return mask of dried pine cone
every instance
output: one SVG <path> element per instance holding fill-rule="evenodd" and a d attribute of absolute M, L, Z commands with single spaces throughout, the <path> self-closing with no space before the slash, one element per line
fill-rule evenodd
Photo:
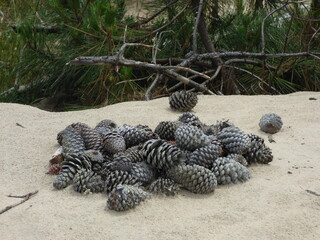
<path fill-rule="evenodd" d="M 74 123 L 70 125 L 77 130 L 79 132 L 83 139 L 84 140 L 85 148 L 89 150 L 89 149 L 96 150 L 100 150 L 102 146 L 102 139 L 100 134 L 94 129 L 93 129 L 86 124 L 78 122 L 79 123 Z"/>
<path fill-rule="evenodd" d="M 193 151 L 198 148 L 203 147 L 208 145 L 212 142 L 211 141 L 209 137 L 203 133 L 203 131 L 194 126 L 189 125 L 185 125 L 183 126 L 178 128 L 175 133 L 175 138 L 177 146 L 181 148 L 186 150 Z"/>
<path fill-rule="evenodd" d="M 199 148 L 192 152 L 188 159 L 186 163 L 190 165 L 196 164 L 197 165 L 205 167 L 209 169 L 211 168 L 214 161 L 216 159 L 222 155 L 222 147 L 218 145 L 212 144 L 209 145 L 201 148 Z"/>
<path fill-rule="evenodd" d="M 102 120 L 98 123 L 97 124 L 95 128 L 101 127 L 108 128 L 116 128 L 117 126 L 117 124 L 113 121 L 109 119 L 106 119 Z"/>
<path fill-rule="evenodd" d="M 140 204 L 140 203 L 148 198 L 149 198 L 149 194 L 144 191 L 138 187 L 134 186 L 124 185 L 119 185 L 109 194 L 107 202 L 107 208 L 111 210 L 120 211 L 125 211 L 133 208 Z"/>
<path fill-rule="evenodd" d="M 227 121 L 217 121 L 216 124 L 212 125 L 213 129 L 214 127 L 216 132 L 217 133 L 224 129 L 225 128 L 230 127 L 234 127 L 236 126 L 232 123 L 228 121 L 230 120 L 225 120 Z"/>
<path fill-rule="evenodd" d="M 113 131 L 108 133 L 104 136 L 103 142 L 103 146 L 102 151 L 111 154 L 116 154 L 114 153 L 125 151 L 126 147 L 125 139 L 124 139 L 122 135 L 120 135 L 117 131 Z"/>
<path fill-rule="evenodd" d="M 128 173 L 130 172 L 117 170 L 115 171 L 108 171 L 103 178 L 105 178 L 105 188 L 107 192 L 110 192 L 111 191 L 119 185 L 121 184 L 136 185 L 140 185 L 140 184 L 137 178 L 135 178 L 132 174 Z"/>
<path fill-rule="evenodd" d="M 169 103 L 171 108 L 174 110 L 185 112 L 189 111 L 195 107 L 198 101 L 198 98 L 196 93 L 183 91 L 177 91 L 179 92 L 174 92 L 169 98 Z"/>
<path fill-rule="evenodd" d="M 180 189 L 177 183 L 176 184 L 173 180 L 165 178 L 158 178 L 158 179 L 151 183 L 147 188 L 147 190 L 153 193 L 158 194 L 164 194 L 168 196 L 171 195 L 175 195 L 176 192 Z"/>
<path fill-rule="evenodd" d="M 196 115 L 192 113 L 188 112 L 184 112 L 180 117 L 179 115 L 178 121 L 183 123 L 195 126 L 201 129 L 203 129 L 204 125 Z"/>
<path fill-rule="evenodd" d="M 171 179 L 180 184 L 185 188 L 190 191 L 194 193 L 206 193 L 213 192 L 217 185 L 217 180 L 213 172 L 206 168 L 201 166 L 195 165 L 189 165 L 181 164 L 172 168 L 167 171 L 167 176 Z"/>
<path fill-rule="evenodd" d="M 75 176 L 73 182 L 73 188 L 76 192 L 88 194 L 89 193 L 93 193 L 100 192 L 104 191 L 104 182 L 101 178 L 101 176 L 90 170 L 82 169 L 78 171 L 78 172 Z"/>
<path fill-rule="evenodd" d="M 144 161 L 144 159 L 142 151 L 142 144 L 141 146 L 137 145 L 138 146 L 134 146 L 129 148 L 125 150 L 124 154 L 128 159 L 129 161 L 134 162 L 140 162 Z"/>
<path fill-rule="evenodd" d="M 174 141 L 175 139 L 175 132 L 179 126 L 180 127 L 182 124 L 182 123 L 178 121 L 163 121 L 159 123 L 155 129 L 155 133 L 157 133 L 161 139 L 167 140 L 170 141 Z"/>
<path fill-rule="evenodd" d="M 248 135 L 251 141 L 251 143 L 248 150 L 245 155 L 244 155 L 249 163 L 259 163 L 266 164 L 272 161 L 273 159 L 273 157 L 271 149 L 265 145 L 264 141 L 265 140 L 260 137 L 256 135 L 252 134 L 250 134 Z"/>
<path fill-rule="evenodd" d="M 122 135 L 125 140 L 126 146 L 127 148 L 138 145 L 138 144 L 143 143 L 150 139 L 154 138 L 155 136 L 153 132 L 147 131 L 143 129 L 130 126 L 126 125 L 123 126 L 118 128 L 120 135 Z"/>
<path fill-rule="evenodd" d="M 70 154 L 65 156 L 65 160 L 62 164 L 61 169 L 58 175 L 53 183 L 53 186 L 58 189 L 62 189 L 66 187 L 72 183 L 74 177 L 80 169 L 84 168 L 85 169 L 91 169 L 91 162 L 89 158 L 82 154 Z"/>
<path fill-rule="evenodd" d="M 152 166 L 159 170 L 165 170 L 170 168 L 184 161 L 185 161 L 185 155 L 181 150 L 174 146 L 169 144 L 163 140 L 159 139 L 156 140 L 154 139 L 147 141 L 144 145 L 142 150 L 145 161 Z"/>
<path fill-rule="evenodd" d="M 216 159 L 213 164 L 212 171 L 216 177 L 217 179 L 218 184 L 222 184 L 221 185 L 233 183 L 244 182 L 250 179 L 250 174 L 247 168 L 234 160 L 230 158 L 225 157 L 221 157 L 217 159 Z"/>
<path fill-rule="evenodd" d="M 281 117 L 278 115 L 274 113 L 269 113 L 271 114 L 266 114 L 261 117 L 259 124 L 260 129 L 264 132 L 272 134 L 279 132 L 282 127 L 283 123 Z"/>
<path fill-rule="evenodd" d="M 84 141 L 79 132 L 71 126 L 69 125 L 63 130 L 58 133 L 57 137 L 58 143 L 62 146 L 64 155 L 65 154 L 72 153 L 80 153 L 84 151 L 85 151 L 85 146 Z"/>
<path fill-rule="evenodd" d="M 230 158 L 236 161 L 237 162 L 238 162 L 244 166 L 248 166 L 248 164 L 247 160 L 243 155 L 239 154 L 230 154 L 226 156 L 228 157 L 226 158 Z"/>
<path fill-rule="evenodd" d="M 238 128 L 236 127 L 228 127 L 224 128 L 219 132 L 217 136 L 218 140 L 222 143 L 226 150 L 230 153 L 235 153 L 242 154 L 246 152 L 249 146 L 250 142 L 250 140 L 247 134 L 246 134 Z"/>
<path fill-rule="evenodd" d="M 140 162 L 138 163 L 134 163 L 132 169 L 130 173 L 136 178 L 137 178 L 139 182 L 140 182 L 144 185 L 148 184 L 154 180 L 156 176 L 154 169 L 151 166 L 144 162 Z"/>

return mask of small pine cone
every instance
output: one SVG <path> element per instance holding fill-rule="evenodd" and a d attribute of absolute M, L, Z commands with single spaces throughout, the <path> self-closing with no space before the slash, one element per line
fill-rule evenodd
<path fill-rule="evenodd" d="M 226 156 L 228 157 L 226 158 L 230 158 L 236 161 L 237 162 L 238 162 L 244 166 L 248 166 L 248 164 L 247 160 L 243 155 L 239 154 L 230 154 Z"/>
<path fill-rule="evenodd" d="M 110 192 L 120 184 L 136 185 L 140 185 L 139 181 L 131 174 L 129 172 L 125 171 L 121 171 L 115 170 L 117 171 L 110 171 L 105 174 L 105 188 L 107 192 Z"/>
<path fill-rule="evenodd" d="M 189 111 L 195 107 L 198 101 L 198 98 L 196 93 L 183 91 L 177 91 L 179 92 L 174 92 L 169 98 L 169 102 L 171 109 L 179 111 L 185 112 Z"/>
<path fill-rule="evenodd" d="M 274 113 L 269 113 L 271 114 L 266 114 L 261 117 L 259 124 L 260 129 L 264 132 L 272 134 L 279 132 L 282 127 L 283 123 L 281 117 L 278 115 Z"/>
<path fill-rule="evenodd" d="M 90 170 L 82 169 L 78 171 L 73 180 L 73 188 L 76 192 L 88 194 L 89 193 L 93 193 L 100 192 L 104 191 L 104 182 L 101 178 L 101 176 Z"/>
<path fill-rule="evenodd" d="M 216 126 L 214 125 L 204 125 L 202 128 L 202 129 L 205 134 L 205 135 L 212 136 L 216 136 L 219 131 L 218 130 Z"/>
<path fill-rule="evenodd" d="M 230 127 L 234 127 L 236 126 L 232 123 L 228 121 L 230 120 L 225 120 L 227 121 L 217 121 L 216 124 L 210 126 L 213 126 L 211 127 L 215 129 L 216 134 L 213 135 L 215 135 L 219 132 L 223 130 L 225 128 Z"/>
<path fill-rule="evenodd" d="M 114 153 L 125 151 L 126 147 L 125 139 L 124 139 L 122 135 L 120 135 L 117 131 L 113 131 L 106 134 L 103 140 L 103 147 L 102 151 L 112 154 L 116 154 Z"/>
<path fill-rule="evenodd" d="M 139 125 L 135 126 L 135 128 L 143 130 L 148 133 L 149 137 L 149 139 L 159 139 L 158 133 L 157 135 L 155 132 L 153 132 L 151 128 L 147 125 L 137 124 Z"/>
<path fill-rule="evenodd" d="M 58 141 L 61 146 L 62 146 L 64 155 L 65 154 L 74 153 L 80 153 L 84 151 L 85 151 L 85 146 L 84 141 L 79 132 L 71 126 L 69 125 L 63 130 L 58 133 L 57 138 Z"/>
<path fill-rule="evenodd" d="M 136 163 L 136 162 L 140 162 L 144 161 L 144 159 L 142 151 L 142 146 L 141 146 L 137 145 L 139 146 L 134 146 L 127 149 L 126 150 L 124 153 L 124 154 L 129 160 L 130 161 Z"/>
<path fill-rule="evenodd" d="M 144 185 L 146 185 L 153 181 L 155 179 L 156 175 L 155 171 L 151 166 L 144 162 L 140 162 L 138 163 L 134 163 L 130 173 L 136 178 L 137 178 L 139 182 L 140 182 Z"/>
<path fill-rule="evenodd" d="M 153 193 L 158 194 L 164 194 L 168 196 L 172 196 L 180 189 L 177 183 L 176 184 L 173 180 L 165 178 L 158 178 L 158 179 L 151 183 L 147 188 L 147 190 Z"/>
<path fill-rule="evenodd" d="M 216 159 L 222 155 L 222 146 L 212 144 L 201 148 L 199 148 L 192 152 L 186 163 L 189 165 L 193 165 L 194 164 L 205 167 L 209 169 L 211 168 L 214 161 Z"/>
<path fill-rule="evenodd" d="M 172 168 L 167 171 L 167 176 L 171 179 L 175 181 L 176 183 L 180 184 L 185 188 L 190 191 L 194 193 L 208 193 L 213 192 L 217 185 L 217 180 L 213 172 L 206 168 L 201 166 L 195 165 L 189 165 L 181 164 Z"/>
<path fill-rule="evenodd" d="M 273 159 L 273 157 L 271 149 L 265 145 L 264 141 L 265 140 L 260 137 L 256 135 L 252 134 L 250 134 L 248 135 L 251 141 L 251 143 L 248 150 L 245 155 L 246 158 L 249 164 L 254 163 L 259 163 L 266 164 L 272 161 Z"/>
<path fill-rule="evenodd" d="M 161 139 L 167 140 L 170 141 L 174 141 L 175 139 L 175 132 L 182 124 L 181 122 L 177 121 L 163 121 L 159 123 L 155 129 L 155 133 L 157 133 Z"/>
<path fill-rule="evenodd" d="M 250 179 L 250 174 L 247 168 L 234 160 L 230 158 L 224 157 L 220 157 L 214 161 L 212 169 L 211 169 L 215 176 L 216 176 L 218 184 L 222 185 L 227 184 L 233 183 L 244 182 Z"/>
<path fill-rule="evenodd" d="M 236 127 L 227 127 L 223 129 L 218 133 L 217 137 L 218 139 L 229 153 L 234 153 L 241 154 L 245 153 L 248 149 L 250 142 L 250 140 L 247 134 L 246 134 L 238 128 Z"/>
<path fill-rule="evenodd" d="M 212 142 L 211 141 L 209 137 L 203 133 L 203 131 L 194 126 L 188 125 L 184 125 L 176 130 L 175 134 L 175 138 L 177 146 L 181 148 L 186 150 L 193 151 L 198 148 L 203 147 L 208 145 Z"/>
<path fill-rule="evenodd" d="M 150 197 L 149 194 L 144 191 L 138 187 L 134 186 L 126 185 L 119 185 L 109 194 L 107 202 L 107 206 L 106 211 L 108 207 L 108 209 L 118 211 L 125 211 L 133 208 L 140 204 L 143 201 Z"/>
<path fill-rule="evenodd" d="M 116 128 L 117 126 L 117 124 L 113 121 L 109 119 L 106 119 L 102 120 L 98 123 L 97 124 L 95 128 L 101 127 L 108 128 Z"/>
<path fill-rule="evenodd" d="M 185 154 L 178 148 L 160 139 L 156 140 L 152 139 L 152 140 L 147 141 L 144 145 L 142 150 L 145 161 L 152 166 L 159 170 L 165 170 L 170 168 L 184 161 L 185 161 Z"/>
<path fill-rule="evenodd" d="M 183 123 L 195 126 L 201 129 L 203 129 L 204 125 L 196 115 L 192 113 L 188 112 L 184 112 L 180 117 L 179 115 L 178 121 Z"/>
<path fill-rule="evenodd" d="M 125 141 L 127 148 L 138 145 L 141 143 L 143 143 L 150 139 L 154 138 L 155 137 L 153 132 L 146 131 L 146 130 L 130 126 L 126 125 L 123 126 L 118 128 L 120 135 L 122 135 Z"/>
<path fill-rule="evenodd" d="M 125 171 L 129 173 L 131 173 L 134 163 L 133 163 L 129 161 L 118 160 L 120 161 L 116 161 L 108 162 L 104 163 L 103 168 L 104 166 L 104 171 L 108 173 L 108 172 L 113 171 Z"/>
<path fill-rule="evenodd" d="M 94 129 L 93 129 L 86 124 L 78 122 L 71 125 L 74 128 L 79 132 L 82 137 L 84 141 L 85 147 L 88 150 L 100 150 L 102 146 L 102 139 L 100 134 Z"/>
<path fill-rule="evenodd" d="M 59 163 L 55 163 L 51 165 L 47 173 L 48 174 L 55 175 L 59 174 L 59 173 L 61 169 L 61 164 Z"/>
<path fill-rule="evenodd" d="M 66 187 L 72 183 L 74 177 L 79 170 L 83 168 L 86 169 L 91 169 L 91 163 L 89 158 L 82 154 L 69 154 L 71 155 L 66 155 L 65 158 L 64 162 L 62 164 L 61 169 L 57 177 L 53 183 L 53 186 L 57 189 L 62 189 Z"/>
<path fill-rule="evenodd" d="M 100 151 L 92 150 L 88 150 L 83 153 L 83 154 L 87 156 L 90 160 L 92 165 L 92 171 L 93 171 L 98 174 L 100 174 L 102 170 L 103 164 L 105 161 L 105 160 L 101 152 Z"/>

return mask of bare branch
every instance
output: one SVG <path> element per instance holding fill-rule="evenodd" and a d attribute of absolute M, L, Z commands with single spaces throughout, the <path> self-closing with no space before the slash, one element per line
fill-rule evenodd
<path fill-rule="evenodd" d="M 197 15 L 195 21 L 195 23 L 193 33 L 193 53 L 197 53 L 197 37 L 198 27 L 200 19 L 200 17 L 202 13 L 203 4 L 203 0 L 200 0 L 199 3 Z"/>
<path fill-rule="evenodd" d="M 157 84 L 159 79 L 160 79 L 160 74 L 158 73 L 152 83 L 147 90 L 144 96 L 144 99 L 148 101 L 151 99 L 153 89 L 155 88 Z"/>

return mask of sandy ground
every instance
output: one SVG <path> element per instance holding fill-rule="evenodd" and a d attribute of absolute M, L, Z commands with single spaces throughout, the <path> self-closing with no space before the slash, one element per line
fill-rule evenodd
<path fill-rule="evenodd" d="M 146 102 L 128 102 L 97 109 L 73 112 L 56 113 L 46 112 L 29 106 L 0 103 L 0 147 L 0 210 L 21 200 L 7 197 L 8 194 L 22 195 L 39 189 L 38 194 L 26 202 L 0 215 L 0 240 L 13 239 L 142 239 L 234 239 L 320 239 L 320 197 L 305 191 L 310 190 L 320 194 L 320 93 L 310 92 L 303 92 L 281 96 L 199 96 L 199 102 L 194 111 L 204 123 L 210 124 L 222 119 L 229 119 L 246 132 L 258 134 L 264 138 L 273 151 L 274 159 L 269 165 L 261 165 L 249 167 L 253 178 L 247 183 L 220 187 L 212 194 L 198 195 L 184 191 L 173 197 L 154 197 L 135 209 L 122 213 L 105 211 L 106 196 L 102 194 L 93 194 L 85 196 L 76 193 L 70 188 L 58 191 L 52 187 L 54 176 L 46 175 L 49 159 L 57 147 L 56 134 L 70 123 L 81 121 L 93 126 L 100 120 L 109 118 L 121 125 L 125 123 L 135 125 L 139 123 L 146 124 L 153 128 L 162 120 L 176 120 L 180 114 L 169 109 L 168 99 L 164 98 Z M 275 143 L 268 143 L 268 135 L 259 130 L 258 123 L 261 116 L 274 111 L 282 117 L 284 125 L 281 131 L 273 136 Z M 22 124 L 26 128 L 18 127 L 16 123 Z M 311 96 L 318 100 L 308 100 Z"/>

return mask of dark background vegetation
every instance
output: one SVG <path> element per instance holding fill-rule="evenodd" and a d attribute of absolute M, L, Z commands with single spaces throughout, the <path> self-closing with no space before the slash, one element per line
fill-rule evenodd
<path fill-rule="evenodd" d="M 197 8 L 188 0 L 176 1 L 154 19 L 145 24 L 136 24 L 143 20 L 126 15 L 125 0 L 8 0 L 0 2 L 0 102 L 13 102 L 33 105 L 56 111 L 73 110 L 131 100 L 142 100 L 146 90 L 153 80 L 155 74 L 149 70 L 127 67 L 79 65 L 65 65 L 77 56 L 107 56 L 116 54 L 124 42 L 139 42 L 158 46 L 157 59 L 164 65 L 169 65 L 171 60 L 184 58 L 192 49 L 192 36 Z M 241 0 L 219 1 L 204 1 L 203 13 L 209 34 L 217 52 L 239 51 L 254 52 L 261 52 L 261 26 L 263 18 L 286 1 L 247 1 Z M 265 59 L 260 66 L 242 63 L 236 66 L 247 71 L 240 71 L 235 68 L 226 68 L 224 74 L 229 77 L 240 94 L 284 94 L 299 91 L 320 91 L 320 57 L 306 57 L 278 58 Z M 284 8 L 274 13 L 265 21 L 265 31 L 266 53 L 320 52 L 320 1 L 314 0 L 289 4 Z M 149 48 L 131 47 L 125 51 L 125 58 L 151 62 L 153 55 Z M 168 89 L 176 83 L 173 79 L 164 78 L 157 86 L 152 97 L 165 96 L 169 94 Z M 168 0 L 148 1 L 148 9 L 151 15 L 172 1 Z M 210 85 L 210 90 L 224 94 L 235 93 L 217 79 L 215 83 Z M 154 34 L 149 34 L 171 21 L 188 4 L 185 11 L 166 27 Z M 197 42 L 199 54 L 208 52 L 201 40 Z M 260 87 L 261 82 L 253 74 L 267 82 L 268 87 Z M 272 71 L 265 66 L 272 66 Z M 194 81 L 203 81 L 201 78 Z"/>

